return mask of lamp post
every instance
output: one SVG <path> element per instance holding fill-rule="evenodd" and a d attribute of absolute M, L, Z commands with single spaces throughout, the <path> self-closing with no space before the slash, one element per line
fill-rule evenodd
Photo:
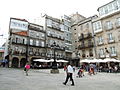
<path fill-rule="evenodd" d="M 59 71 L 57 65 L 55 52 L 57 49 L 58 47 L 59 49 L 59 45 L 58 44 L 57 46 L 55 41 L 51 46 L 52 49 L 53 47 L 54 55 L 54 61 L 52 63 L 52 68 L 51 73 L 59 73 Z"/>

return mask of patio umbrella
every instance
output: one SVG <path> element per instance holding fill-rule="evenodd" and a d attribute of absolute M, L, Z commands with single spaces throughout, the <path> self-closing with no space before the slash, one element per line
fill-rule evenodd
<path fill-rule="evenodd" d="M 86 59 L 82 60 L 80 60 L 80 63 L 90 63 L 90 60 Z"/>
<path fill-rule="evenodd" d="M 63 60 L 57 60 L 57 62 L 67 62 L 69 61 Z"/>
<path fill-rule="evenodd" d="M 120 62 L 120 60 L 117 60 L 113 58 L 105 58 L 104 60 L 108 62 Z"/>
<path fill-rule="evenodd" d="M 48 60 L 42 59 L 35 59 L 32 61 L 44 62 L 48 62 Z"/>

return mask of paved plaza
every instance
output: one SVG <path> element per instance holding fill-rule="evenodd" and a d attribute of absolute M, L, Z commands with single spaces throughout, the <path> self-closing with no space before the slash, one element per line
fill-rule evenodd
<path fill-rule="evenodd" d="M 76 77 L 77 69 L 74 75 L 75 86 L 74 86 L 69 85 L 72 83 L 68 82 L 66 86 L 62 84 L 65 80 L 66 74 L 64 70 L 62 69 L 60 69 L 60 73 L 58 74 L 52 74 L 50 73 L 50 69 L 41 69 L 37 70 L 35 69 L 31 69 L 29 72 L 29 76 L 25 76 L 23 69 L 4 68 L 0 68 L 0 90 L 120 90 L 120 73 L 99 73 L 95 75 L 90 76 L 86 73 L 85 72 L 85 76 L 81 78 L 78 78 Z"/>

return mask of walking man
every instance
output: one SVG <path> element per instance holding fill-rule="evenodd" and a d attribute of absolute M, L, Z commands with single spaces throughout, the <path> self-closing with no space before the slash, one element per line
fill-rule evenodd
<path fill-rule="evenodd" d="M 67 74 L 66 81 L 62 83 L 65 85 L 66 85 L 66 82 L 67 84 L 69 77 L 71 82 L 72 81 L 71 87 L 72 86 L 74 86 L 74 81 L 72 75 L 73 77 L 73 67 L 69 64 L 71 63 L 67 63 L 67 67 L 66 72 Z"/>

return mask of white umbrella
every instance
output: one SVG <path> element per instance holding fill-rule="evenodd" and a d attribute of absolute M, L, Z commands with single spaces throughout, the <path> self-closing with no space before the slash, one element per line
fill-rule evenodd
<path fill-rule="evenodd" d="M 48 60 L 42 59 L 35 59 L 32 61 L 44 62 L 48 62 Z"/>
<path fill-rule="evenodd" d="M 107 62 L 120 62 L 120 61 L 113 58 L 105 58 L 104 60 Z"/>
<path fill-rule="evenodd" d="M 82 60 L 80 60 L 80 63 L 90 63 L 90 60 L 86 59 Z"/>
<path fill-rule="evenodd" d="M 50 60 L 47 61 L 49 62 L 54 62 L 54 59 L 50 59 Z"/>
<path fill-rule="evenodd" d="M 106 63 L 107 61 L 102 59 L 98 59 L 98 61 L 96 62 L 101 63 Z"/>
<path fill-rule="evenodd" d="M 67 62 L 69 61 L 63 60 L 57 60 L 57 62 Z"/>

